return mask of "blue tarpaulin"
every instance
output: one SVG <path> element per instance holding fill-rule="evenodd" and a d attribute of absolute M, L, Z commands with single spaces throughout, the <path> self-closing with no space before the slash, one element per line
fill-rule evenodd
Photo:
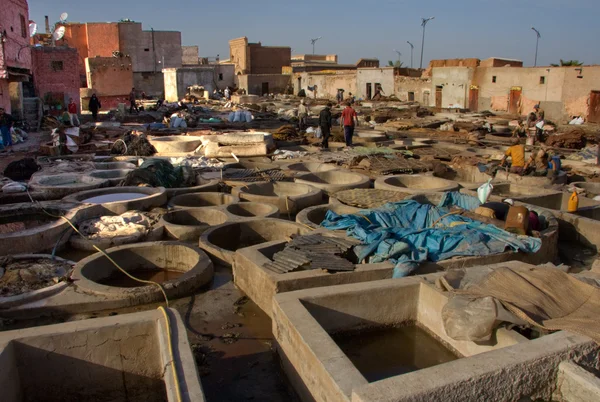
<path fill-rule="evenodd" d="M 348 235 L 361 241 L 362 245 L 355 247 L 355 251 L 360 260 L 366 260 L 371 263 L 382 262 L 388 260 L 395 264 L 394 277 L 407 276 L 418 267 L 419 263 L 426 261 L 436 262 L 459 256 L 482 256 L 498 254 L 507 250 L 520 251 L 531 253 L 537 252 L 541 246 L 541 240 L 533 237 L 514 235 L 494 226 L 459 215 L 446 215 L 451 212 L 447 207 L 457 204 L 473 207 L 474 203 L 459 196 L 444 196 L 439 206 L 423 204 L 413 200 L 408 200 L 395 203 L 389 203 L 378 209 L 365 210 L 353 215 L 339 215 L 329 210 L 321 226 L 331 230 L 346 230 Z"/>

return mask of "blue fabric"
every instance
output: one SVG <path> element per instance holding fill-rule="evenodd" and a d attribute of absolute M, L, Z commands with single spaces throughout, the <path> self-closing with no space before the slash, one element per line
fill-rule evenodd
<path fill-rule="evenodd" d="M 354 248 L 359 260 L 367 260 L 370 264 L 389 260 L 395 264 L 393 278 L 407 276 L 417 268 L 420 263 L 427 261 L 437 262 L 458 256 L 484 256 L 502 253 L 507 249 L 532 253 L 539 251 L 541 244 L 541 239 L 524 236 L 517 236 L 496 227 L 459 215 L 448 215 L 449 209 L 426 204 L 421 204 L 413 200 L 389 203 L 378 209 L 364 210 L 354 215 L 339 215 L 329 210 L 321 226 L 331 230 L 346 230 L 348 235 L 361 241 L 361 245 Z M 446 197 L 446 204 L 450 203 Z"/>
<path fill-rule="evenodd" d="M 445 192 L 442 197 L 441 201 L 439 202 L 438 207 L 449 207 L 456 206 L 469 211 L 473 211 L 482 205 L 478 198 L 476 197 L 460 193 L 461 192 Z"/>
<path fill-rule="evenodd" d="M 554 161 L 557 167 L 557 171 L 562 169 L 562 167 L 561 160 L 559 156 L 554 156 L 552 157 L 551 157 L 548 163 L 548 169 L 552 169 L 553 168 L 552 163 L 552 161 Z"/>

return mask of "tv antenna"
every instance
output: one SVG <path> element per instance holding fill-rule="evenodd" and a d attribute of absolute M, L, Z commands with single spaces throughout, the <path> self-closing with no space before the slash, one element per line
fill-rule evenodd
<path fill-rule="evenodd" d="M 318 37 L 318 38 L 311 39 L 311 41 L 313 49 L 313 56 L 315 53 L 315 45 L 318 40 L 322 39 L 322 37 Z"/>

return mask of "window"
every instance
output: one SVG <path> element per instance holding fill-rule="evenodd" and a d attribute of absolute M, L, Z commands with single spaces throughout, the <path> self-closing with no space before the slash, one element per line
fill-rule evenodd
<path fill-rule="evenodd" d="M 498 77 L 494 76 L 492 78 L 492 83 L 496 83 L 497 82 L 497 78 Z"/>
<path fill-rule="evenodd" d="M 145 52 L 149 52 L 151 50 L 149 48 L 145 48 L 144 50 Z"/>
<path fill-rule="evenodd" d="M 28 36 L 28 27 L 26 23 L 25 17 L 21 14 L 20 14 L 21 32 L 21 34 L 23 38 L 27 38 Z"/>
<path fill-rule="evenodd" d="M 53 71 L 62 71 L 64 67 L 63 65 L 63 61 L 52 61 L 51 63 L 51 67 Z"/>
<path fill-rule="evenodd" d="M 219 73 L 218 77 L 219 81 L 223 81 L 223 73 Z"/>
<path fill-rule="evenodd" d="M 413 92 L 408 92 L 408 101 L 413 102 L 415 99 L 415 93 Z"/>
<path fill-rule="evenodd" d="M 544 83 L 545 85 L 545 76 L 540 76 L 540 78 L 539 83 L 543 85 Z"/>

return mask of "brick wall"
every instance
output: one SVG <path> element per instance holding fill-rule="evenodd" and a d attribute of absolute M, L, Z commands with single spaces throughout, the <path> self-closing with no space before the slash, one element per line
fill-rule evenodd
<path fill-rule="evenodd" d="M 287 47 L 264 47 L 259 44 L 250 44 L 249 46 L 251 63 L 250 74 L 281 74 L 283 67 L 291 66 L 291 48 Z"/>
<path fill-rule="evenodd" d="M 73 98 L 79 107 L 80 102 L 79 95 L 79 56 L 76 49 L 72 48 L 50 47 L 32 48 L 32 72 L 35 91 L 37 96 L 44 99 L 48 93 L 63 93 L 63 108 L 68 104 L 70 98 Z"/>

